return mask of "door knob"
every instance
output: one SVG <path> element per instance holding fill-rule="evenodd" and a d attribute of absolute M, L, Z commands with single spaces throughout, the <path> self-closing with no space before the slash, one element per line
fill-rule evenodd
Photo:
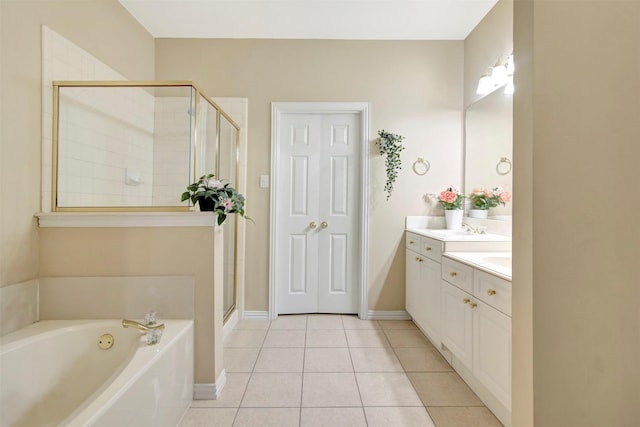
<path fill-rule="evenodd" d="M 316 222 L 312 221 L 313 222 L 310 222 L 309 226 L 311 229 L 315 229 L 317 226 Z"/>
<path fill-rule="evenodd" d="M 328 223 L 325 221 L 324 220 L 321 224 L 321 228 L 324 229 L 326 229 L 328 227 Z"/>

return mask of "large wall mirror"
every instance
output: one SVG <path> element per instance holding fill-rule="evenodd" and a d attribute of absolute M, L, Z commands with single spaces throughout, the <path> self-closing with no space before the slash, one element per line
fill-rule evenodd
<path fill-rule="evenodd" d="M 499 88 L 471 105 L 466 109 L 465 123 L 465 193 L 469 194 L 476 188 L 491 189 L 498 186 L 502 187 L 507 191 L 512 192 L 513 117 L 513 104 L 512 95 L 504 93 L 503 88 Z M 489 218 L 510 220 L 512 212 L 511 202 L 504 205 L 489 210 Z"/>

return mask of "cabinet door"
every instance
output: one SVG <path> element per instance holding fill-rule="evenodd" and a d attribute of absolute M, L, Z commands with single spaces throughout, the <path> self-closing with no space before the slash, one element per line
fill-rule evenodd
<path fill-rule="evenodd" d="M 473 313 L 470 305 L 471 301 L 471 295 L 452 285 L 445 281 L 441 281 L 441 288 L 442 295 L 441 338 L 442 342 L 467 368 L 472 369 L 472 364 L 473 360 L 472 351 L 473 338 L 472 334 L 473 324 Z"/>
<path fill-rule="evenodd" d="M 406 257 L 405 298 L 405 307 L 407 312 L 413 317 L 415 322 L 418 312 L 419 306 L 418 299 L 418 288 L 420 284 L 420 278 L 421 264 L 425 261 L 420 261 L 424 258 L 413 251 L 406 249 Z"/>
<path fill-rule="evenodd" d="M 474 332 L 473 345 L 474 349 L 473 370 L 475 376 L 508 408 L 511 408 L 511 366 L 512 362 L 511 355 L 512 331 L 511 318 L 486 304 L 476 300 L 477 306 L 474 310 Z"/>
<path fill-rule="evenodd" d="M 423 321 L 422 328 L 433 342 L 438 346 L 440 343 L 440 318 L 441 312 L 440 308 L 441 300 L 441 294 L 440 290 L 441 286 L 441 264 L 426 257 L 421 266 L 421 286 L 418 295 L 418 300 L 422 306 L 422 315 L 420 316 Z"/>

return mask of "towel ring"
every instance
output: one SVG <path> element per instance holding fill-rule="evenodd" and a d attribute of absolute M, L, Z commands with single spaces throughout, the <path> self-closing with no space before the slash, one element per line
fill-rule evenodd
<path fill-rule="evenodd" d="M 430 163 L 427 161 L 422 157 L 418 157 L 418 158 L 413 164 L 413 171 L 418 175 L 425 175 L 430 169 Z"/>
<path fill-rule="evenodd" d="M 512 168 L 512 164 L 511 160 L 507 157 L 501 157 L 500 160 L 496 166 L 496 172 L 500 175 L 506 175 L 510 173 Z M 507 166 L 502 166 L 502 165 L 506 165 Z"/>

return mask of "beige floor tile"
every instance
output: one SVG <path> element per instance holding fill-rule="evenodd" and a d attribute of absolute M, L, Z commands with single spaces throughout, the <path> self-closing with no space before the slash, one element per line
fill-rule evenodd
<path fill-rule="evenodd" d="M 307 348 L 305 352 L 304 365 L 304 372 L 353 372 L 353 366 L 348 348 Z"/>
<path fill-rule="evenodd" d="M 419 348 L 394 348 L 395 352 L 405 371 L 409 372 L 450 371 L 454 370 L 434 347 L 430 346 L 429 347 Z"/>
<path fill-rule="evenodd" d="M 351 315 L 343 315 L 342 318 L 343 324 L 345 329 L 363 329 L 367 330 L 374 329 L 380 329 L 378 321 L 366 320 L 360 320 L 357 316 Z"/>
<path fill-rule="evenodd" d="M 381 330 L 345 330 L 349 347 L 389 347 L 390 345 L 383 331 Z"/>
<path fill-rule="evenodd" d="M 306 329 L 307 315 L 280 315 L 277 319 L 271 322 L 270 329 L 284 329 L 289 330 L 302 329 Z"/>
<path fill-rule="evenodd" d="M 236 427 L 299 427 L 300 408 L 240 408 L 233 426 Z M 217 423 L 212 425 L 217 427 Z"/>
<path fill-rule="evenodd" d="M 209 427 L 213 426 L 220 427 L 230 427 L 233 425 L 234 419 L 238 410 L 237 408 L 189 408 L 178 427 Z"/>
<path fill-rule="evenodd" d="M 268 330 L 264 343 L 264 348 L 281 347 L 287 347 L 291 348 L 296 347 L 305 347 L 305 330 Z"/>
<path fill-rule="evenodd" d="M 341 316 L 337 315 L 309 315 L 307 318 L 307 329 L 344 329 L 342 321 Z"/>
<path fill-rule="evenodd" d="M 349 348 L 355 372 L 403 372 L 403 369 L 392 348 Z"/>
<path fill-rule="evenodd" d="M 262 346 L 267 332 L 266 330 L 233 330 L 224 341 L 224 346 L 231 348 L 258 348 Z"/>
<path fill-rule="evenodd" d="M 263 348 L 260 353 L 253 372 L 302 372 L 303 368 L 304 354 L 304 348 Z"/>
<path fill-rule="evenodd" d="M 408 376 L 425 406 L 483 406 L 482 402 L 461 378 L 454 372 L 443 372 L 439 373 L 409 373 Z"/>
<path fill-rule="evenodd" d="M 316 329 L 318 330 L 309 329 L 306 333 L 306 347 L 347 347 L 347 343 L 344 330 Z"/>
<path fill-rule="evenodd" d="M 248 385 L 243 399 L 241 403 L 241 407 L 299 407 L 301 402 L 302 380 L 302 373 L 253 373 Z"/>
<path fill-rule="evenodd" d="M 219 398 L 215 400 L 194 400 L 191 405 L 192 408 L 221 407 L 228 407 L 237 408 L 239 407 L 248 383 L 250 378 L 251 374 L 247 373 L 226 373 L 226 383 Z"/>
<path fill-rule="evenodd" d="M 362 407 L 356 408 L 302 408 L 301 413 L 301 427 L 367 427 L 367 424 Z"/>
<path fill-rule="evenodd" d="M 418 330 L 415 324 L 410 320 L 380 320 L 379 323 L 382 329 L 387 330 Z"/>
<path fill-rule="evenodd" d="M 231 373 L 252 372 L 259 353 L 260 353 L 260 348 L 224 348 L 223 359 L 226 372 Z"/>
<path fill-rule="evenodd" d="M 269 328 L 271 321 L 267 320 L 251 319 L 244 319 L 239 321 L 234 327 L 234 330 L 264 330 Z"/>
<path fill-rule="evenodd" d="M 353 373 L 305 373 L 303 382 L 302 403 L 302 407 L 354 407 L 362 405 L 355 378 Z"/>
<path fill-rule="evenodd" d="M 500 421 L 485 407 L 429 407 L 428 410 L 437 427 L 502 427 Z"/>
<path fill-rule="evenodd" d="M 431 344 L 420 330 L 385 330 L 385 333 L 392 347 L 426 347 L 431 346 Z"/>
<path fill-rule="evenodd" d="M 359 390 L 362 398 L 363 406 L 422 406 L 420 399 L 416 393 L 405 373 L 356 373 Z"/>
<path fill-rule="evenodd" d="M 369 427 L 435 427 L 435 425 L 424 407 L 365 407 L 364 409 Z"/>

